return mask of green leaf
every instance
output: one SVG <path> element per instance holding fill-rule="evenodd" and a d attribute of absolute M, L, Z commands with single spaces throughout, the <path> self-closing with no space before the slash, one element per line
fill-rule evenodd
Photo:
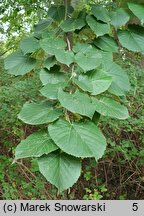
<path fill-rule="evenodd" d="M 47 18 L 47 19 L 40 20 L 38 23 L 38 25 L 37 23 L 34 27 L 35 32 L 41 31 L 48 27 L 50 24 L 51 26 L 51 24 L 53 20 L 51 18 Z"/>
<path fill-rule="evenodd" d="M 99 22 L 93 17 L 89 15 L 86 17 L 86 20 L 91 29 L 94 31 L 97 37 L 101 36 L 110 32 L 110 26 L 107 24 Z"/>
<path fill-rule="evenodd" d="M 62 89 L 59 89 L 58 94 L 58 99 L 63 107 L 70 111 L 74 113 L 77 113 L 82 115 L 87 116 L 91 119 L 95 111 L 90 98 L 87 94 L 76 91 L 76 92 L 72 94 L 64 92 Z"/>
<path fill-rule="evenodd" d="M 52 122 L 59 118 L 60 114 L 61 116 L 61 111 L 57 110 L 57 109 L 52 107 L 49 103 L 45 102 L 39 103 L 41 104 L 34 103 L 30 103 L 26 102 L 23 107 L 21 111 L 18 116 L 18 118 L 22 120 L 24 122 L 31 125 L 36 125 L 48 123 Z"/>
<path fill-rule="evenodd" d="M 57 50 L 56 54 L 55 55 L 55 56 L 58 62 L 59 61 L 61 63 L 65 64 L 69 66 L 73 61 L 74 63 L 74 53 L 72 51 L 64 50 L 59 50 L 61 49 Z"/>
<path fill-rule="evenodd" d="M 118 46 L 116 42 L 113 38 L 108 35 L 104 35 L 104 36 L 97 38 L 94 42 L 94 43 L 96 46 L 104 51 L 113 52 L 118 52 Z"/>
<path fill-rule="evenodd" d="M 44 63 L 43 67 L 48 69 L 49 71 L 50 69 L 50 68 L 54 66 L 56 64 L 56 60 L 55 57 L 52 56 L 52 57 L 47 58 Z"/>
<path fill-rule="evenodd" d="M 133 3 L 128 3 L 129 10 L 130 9 L 133 13 L 134 15 L 138 17 L 142 24 L 143 26 L 144 22 L 144 5 L 141 5 Z"/>
<path fill-rule="evenodd" d="M 15 158 L 16 160 L 21 158 L 34 157 L 39 157 L 43 155 L 43 154 L 47 154 L 58 149 L 58 148 L 51 139 L 47 132 L 43 131 L 38 131 L 40 132 L 36 132 L 27 137 L 26 139 L 21 141 L 18 145 L 15 150 Z"/>
<path fill-rule="evenodd" d="M 75 60 L 78 65 L 85 71 L 83 72 L 89 71 L 95 69 L 100 66 L 100 65 L 102 61 L 102 56 L 100 52 L 99 53 L 97 49 L 96 49 L 90 45 L 88 47 L 79 52 L 75 55 Z"/>
<path fill-rule="evenodd" d="M 7 57 L 5 58 L 4 63 L 5 69 L 8 70 L 9 75 L 10 74 L 17 75 L 15 76 L 19 75 L 23 75 L 29 72 L 33 69 L 35 68 L 36 64 L 36 60 L 33 59 L 27 56 L 25 56 L 21 53 L 23 52 L 16 51 L 18 52 L 15 52 L 11 54 Z"/>
<path fill-rule="evenodd" d="M 24 54 L 31 53 L 35 52 L 36 51 L 40 48 L 39 42 L 40 41 L 33 37 L 28 37 L 24 39 L 23 39 L 20 44 L 20 47 L 22 51 Z"/>
<path fill-rule="evenodd" d="M 111 85 L 108 90 L 108 91 L 118 96 L 126 95 L 125 94 L 126 92 L 130 90 L 130 86 L 129 79 L 126 73 L 120 66 L 115 63 L 113 63 L 111 62 L 110 64 L 106 64 L 105 67 L 105 71 L 111 76 L 113 80 Z"/>
<path fill-rule="evenodd" d="M 51 55 L 54 55 L 58 52 L 56 51 L 62 50 L 66 48 L 66 43 L 63 39 L 59 38 L 55 38 L 49 37 L 50 38 L 45 38 L 41 40 L 40 41 L 40 45 L 42 49 L 46 52 Z"/>
<path fill-rule="evenodd" d="M 98 5 L 93 5 L 92 8 L 92 12 L 93 14 L 97 19 L 107 23 L 110 22 L 109 12 L 108 11 L 105 7 Z"/>
<path fill-rule="evenodd" d="M 55 20 L 58 21 L 64 20 L 65 16 L 65 7 L 62 5 L 53 5 L 49 8 L 47 16 L 50 17 Z"/>
<path fill-rule="evenodd" d="M 128 111 L 127 108 L 116 101 L 110 98 L 105 97 L 101 97 L 99 100 L 95 98 L 91 99 L 93 100 L 94 107 L 95 105 L 95 110 L 102 115 L 111 117 L 119 119 L 125 119 L 129 117 Z"/>
<path fill-rule="evenodd" d="M 58 97 L 58 91 L 60 88 L 64 88 L 66 85 L 66 83 L 60 82 L 59 83 L 53 84 L 49 83 L 44 86 L 40 91 L 42 95 L 48 98 L 54 100 L 52 99 L 57 99 Z"/>
<path fill-rule="evenodd" d="M 50 135 L 52 139 L 60 148 L 61 149 L 67 153 L 76 157 L 95 157 L 98 159 L 102 157 L 106 148 L 106 141 L 103 135 L 97 126 L 93 123 L 89 121 L 88 122 L 76 123 L 75 122 L 71 123 L 67 122 L 66 120 L 60 119 L 54 123 L 49 125 L 48 130 Z"/>
<path fill-rule="evenodd" d="M 48 29 L 39 33 L 40 34 L 40 38 L 38 39 L 44 39 L 48 38 L 51 39 L 55 38 L 56 40 L 56 32 L 57 31 Z"/>
<path fill-rule="evenodd" d="M 88 53 L 86 52 L 92 48 L 92 46 L 86 43 L 78 43 L 80 42 L 76 43 L 73 47 L 73 52 L 77 53 L 81 52 L 84 53 Z"/>
<path fill-rule="evenodd" d="M 111 65 L 113 62 L 113 53 L 112 52 L 102 51 L 101 50 L 102 60 L 102 64 L 104 68 L 106 67 L 107 69 L 107 65 Z"/>
<path fill-rule="evenodd" d="M 49 182 L 57 187 L 59 192 L 63 192 L 62 191 L 67 189 L 73 185 L 78 179 L 81 173 L 81 163 L 79 159 L 71 156 L 64 153 L 61 153 L 57 151 L 46 156 L 42 156 L 42 157 L 38 159 L 39 170 Z"/>
<path fill-rule="evenodd" d="M 45 85 L 49 83 L 50 84 L 57 84 L 57 83 L 66 81 L 67 77 L 66 74 L 65 74 L 62 72 L 56 72 L 58 71 L 54 72 L 48 71 L 44 69 L 42 69 L 40 73 L 40 79 L 44 86 Z"/>
<path fill-rule="evenodd" d="M 86 25 L 85 20 L 83 18 L 80 18 L 76 19 L 70 19 L 63 21 L 61 25 L 60 24 L 61 29 L 65 32 L 72 32 L 76 30 L 76 29 L 80 29 Z"/>
<path fill-rule="evenodd" d="M 123 26 L 129 21 L 130 17 L 127 12 L 123 9 L 121 8 L 116 9 L 115 11 L 111 11 L 110 13 L 111 23 L 115 28 L 119 28 L 119 27 Z"/>
<path fill-rule="evenodd" d="M 23 62 L 24 56 L 22 52 L 21 51 L 17 51 L 15 52 L 14 52 L 6 57 L 4 60 L 4 65 L 6 70 L 7 70 L 16 66 L 18 65 L 16 64 L 19 64 Z"/>
<path fill-rule="evenodd" d="M 134 28 L 129 31 L 125 30 L 121 31 L 118 32 L 118 36 L 119 40 L 123 47 L 127 48 L 129 50 L 136 52 L 143 52 L 144 54 L 144 28 L 141 27 L 141 28 L 137 26 L 137 30 L 135 29 Z"/>
<path fill-rule="evenodd" d="M 99 70 L 91 72 L 85 75 L 79 75 L 77 79 L 74 79 L 74 81 L 79 87 L 85 91 L 87 91 L 91 93 L 92 95 L 96 95 L 101 93 L 107 90 L 110 86 L 112 82 L 112 80 L 111 76 L 110 76 L 102 70 L 99 69 Z"/>

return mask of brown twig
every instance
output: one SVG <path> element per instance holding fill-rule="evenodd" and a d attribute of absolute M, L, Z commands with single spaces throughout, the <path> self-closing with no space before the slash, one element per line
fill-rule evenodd
<path fill-rule="evenodd" d="M 33 174 L 29 168 L 22 163 L 22 161 L 20 162 L 16 161 L 17 164 L 21 166 L 26 170 L 28 171 L 26 172 L 29 172 L 32 176 L 32 177 L 36 178 L 36 175 Z"/>

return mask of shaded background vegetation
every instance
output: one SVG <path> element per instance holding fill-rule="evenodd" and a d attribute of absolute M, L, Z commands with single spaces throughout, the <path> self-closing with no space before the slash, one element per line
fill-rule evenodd
<path fill-rule="evenodd" d="M 108 139 L 108 147 L 104 157 L 96 164 L 95 160 L 89 159 L 83 161 L 83 172 L 81 177 L 77 183 L 72 187 L 70 193 L 65 192 L 61 196 L 57 197 L 57 190 L 44 179 L 38 171 L 36 159 L 20 161 L 18 165 L 12 164 L 15 148 L 20 141 L 37 129 L 36 127 L 26 125 L 16 118 L 24 102 L 32 99 L 39 100 L 40 98 L 39 90 L 41 85 L 38 78 L 38 74 L 29 74 L 22 77 L 15 77 L 8 74 L 4 71 L 3 64 L 3 54 L 0 60 L 0 148 L 0 199 L 88 199 L 144 199 L 144 152 L 143 145 L 144 141 L 143 128 L 144 119 L 143 112 L 144 97 L 143 99 L 144 85 L 143 83 L 144 77 L 143 73 L 144 69 L 144 56 L 125 51 L 123 55 L 119 54 L 116 58 L 119 64 L 126 70 L 129 75 L 131 83 L 131 89 L 124 101 L 128 104 L 130 114 L 130 118 L 124 121 L 115 120 L 104 117 L 101 118 L 101 127 L 105 135 Z M 18 5 L 14 5 L 9 18 L 10 20 L 9 29 L 5 31 L 1 26 L 5 39 L 1 41 L 1 48 L 0 53 L 15 49 L 21 37 L 30 32 L 36 22 L 40 19 L 45 17 L 47 13 L 47 5 L 51 1 L 33 1 L 30 8 L 27 7 L 26 1 L 17 1 Z M 19 20 L 14 29 L 13 17 L 17 15 L 23 5 L 25 12 L 26 26 L 31 25 L 28 32 L 21 24 L 25 21 Z M 78 5 L 76 0 L 72 3 L 81 8 L 83 2 L 87 6 L 87 1 L 82 0 Z M 8 21 L 8 12 L 1 19 L 3 23 Z M 6 5 L 4 0 L 3 6 L 9 8 L 12 2 L 10 0 Z M 126 1 L 120 1 L 125 6 Z M 41 10 L 41 17 L 37 16 Z M 114 7 L 116 6 L 116 0 L 113 4 Z M 17 35 L 11 34 L 17 31 Z M 107 4 L 112 4 L 109 0 Z M 2 6 L 1 13 L 2 15 Z"/>

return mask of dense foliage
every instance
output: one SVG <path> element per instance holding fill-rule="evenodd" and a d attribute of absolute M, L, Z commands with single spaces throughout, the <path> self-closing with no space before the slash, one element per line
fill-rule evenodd
<path fill-rule="evenodd" d="M 75 13 L 75 10 L 69 5 L 53 6 L 49 8 L 48 13 L 49 18 L 36 26 L 34 34 L 22 40 L 20 44 L 20 49 L 8 56 L 5 60 L 5 68 L 9 74 L 20 75 L 24 75 L 28 73 L 31 75 L 39 73 L 42 84 L 40 102 L 32 101 L 26 102 L 18 115 L 19 119 L 28 124 L 33 125 L 42 125 L 39 130 L 29 136 L 18 145 L 15 151 L 15 162 L 23 158 L 34 157 L 38 158 L 39 171 L 45 176 L 47 180 L 56 186 L 60 192 L 70 187 L 76 182 L 80 175 L 81 171 L 81 164 L 84 158 L 94 157 L 96 161 L 103 156 L 106 149 L 106 139 L 99 128 L 100 124 L 100 116 L 110 117 L 120 119 L 125 119 L 129 117 L 128 111 L 126 107 L 125 94 L 130 88 L 129 80 L 125 71 L 114 60 L 114 53 L 124 52 L 122 47 L 135 52 L 143 52 L 144 49 L 143 44 L 143 16 L 140 14 L 144 7 L 130 3 L 128 7 L 140 20 L 142 26 L 127 25 L 130 18 L 129 14 L 121 8 L 114 10 L 97 5 L 91 5 L 91 8 Z M 48 131 L 44 125 L 48 123 Z"/>
<path fill-rule="evenodd" d="M 143 132 L 143 90 L 143 70 L 144 60 L 143 56 L 134 55 L 130 53 L 126 53 L 125 60 L 121 60 L 121 56 L 117 57 L 117 60 L 128 73 L 131 83 L 131 90 L 127 95 L 129 102 L 129 111 L 131 116 L 132 117 L 124 121 L 118 121 L 101 116 L 101 121 L 100 125 L 103 132 L 107 138 L 108 146 L 104 157 L 96 164 L 95 160 L 91 159 L 86 159 L 83 162 L 83 171 L 80 179 L 72 188 L 70 194 L 62 193 L 60 197 L 56 197 L 57 193 L 55 189 L 52 185 L 48 184 L 46 180 L 39 174 L 39 170 L 35 159 L 26 159 L 16 164 L 11 165 L 13 158 L 15 148 L 19 142 L 30 134 L 38 129 L 37 127 L 25 125 L 21 121 L 17 119 L 17 115 L 20 111 L 21 107 L 26 100 L 30 100 L 32 98 L 36 101 L 41 100 L 38 96 L 38 91 L 41 85 L 38 80 L 38 76 L 24 77 L 15 77 L 5 73 L 2 67 L 0 68 L 1 80 L 1 86 L 0 90 L 1 94 L 1 98 L 0 135 L 1 139 L 0 140 L 0 160 L 1 164 L 0 169 L 0 183 L 1 187 L 0 192 L 0 199 L 55 199 L 59 198 L 64 199 L 143 199 L 143 167 L 144 163 L 143 156 L 143 139 L 144 141 Z"/>

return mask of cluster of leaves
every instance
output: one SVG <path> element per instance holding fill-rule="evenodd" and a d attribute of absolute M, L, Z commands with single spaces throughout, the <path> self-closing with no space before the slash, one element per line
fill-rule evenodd
<path fill-rule="evenodd" d="M 142 166 L 144 162 L 143 157 L 143 137 L 144 139 L 143 132 L 143 124 L 144 120 L 143 115 L 143 103 L 144 101 L 142 96 L 143 88 L 143 64 L 141 69 L 140 67 L 141 63 L 138 58 L 139 57 L 134 57 L 134 55 L 130 55 L 132 59 L 129 60 L 127 59 L 124 66 L 125 66 L 129 74 L 131 84 L 131 88 L 127 98 L 128 98 L 130 106 L 129 111 L 131 114 L 131 118 L 129 118 L 125 121 L 121 122 L 114 122 L 114 120 L 111 120 L 108 124 L 107 119 L 102 118 L 102 122 L 103 128 L 105 132 L 109 138 L 112 149 L 108 149 L 108 153 L 111 152 L 111 156 L 116 154 L 113 152 L 120 152 L 123 156 L 123 161 L 121 158 L 120 163 L 124 165 L 127 161 L 131 161 L 135 159 L 136 157 L 137 161 L 137 166 Z M 112 134 L 114 131 L 117 135 L 117 138 L 113 137 Z M 136 62 L 134 62 L 135 66 L 130 62 L 136 58 Z M 109 135 L 110 130 L 105 128 L 111 128 L 112 130 L 110 134 Z M 125 139 L 120 139 L 121 136 L 125 137 L 123 138 Z M 142 57 L 142 63 L 143 61 L 143 55 Z M 115 141 L 118 140 L 117 142 Z"/>
<path fill-rule="evenodd" d="M 44 18 L 44 17 L 47 13 L 48 8 L 50 4 L 50 1 L 44 1 L 46 0 L 40 1 L 31 0 L 25 1 L 21 0 L 15 1 L 5 0 L 1 2 L 0 3 L 0 14 L 1 18 L 0 27 L 0 32 L 5 34 L 6 37 L 11 37 L 11 34 L 14 33 L 18 33 L 27 30 L 28 27 L 30 29 L 34 24 L 34 23 L 40 19 Z M 7 26 L 6 32 L 4 26 Z"/>
<path fill-rule="evenodd" d="M 46 20 L 45 24 L 40 23 L 36 32 L 31 36 L 21 41 L 20 46 L 20 50 L 12 54 L 5 59 L 5 68 L 10 74 L 19 75 L 23 75 L 31 71 L 40 70 L 40 79 L 44 87 L 39 91 L 46 99 L 39 103 L 31 102 L 26 102 L 18 116 L 24 122 L 31 125 L 35 125 L 48 124 L 48 132 L 44 126 L 43 130 L 34 133 L 29 136 L 18 145 L 15 152 L 15 161 L 22 158 L 33 157 L 38 158 L 39 170 L 45 176 L 48 181 L 56 186 L 60 192 L 70 187 L 76 182 L 80 175 L 81 171 L 81 163 L 83 158 L 93 157 L 97 160 L 103 156 L 106 148 L 106 140 L 102 133 L 98 127 L 98 120 L 100 115 L 107 116 L 119 119 L 125 119 L 129 117 L 127 108 L 121 104 L 121 98 L 130 88 L 128 77 L 124 70 L 117 64 L 113 60 L 113 53 L 118 52 L 120 45 L 132 51 L 143 52 L 143 47 L 144 31 L 142 26 L 137 27 L 129 26 L 126 30 L 122 28 L 129 20 L 129 16 L 122 8 L 110 12 L 101 6 L 93 5 L 90 14 L 83 11 L 76 15 L 70 6 L 66 12 L 63 6 L 58 7 L 54 6 L 50 8 L 48 13 L 52 20 Z M 83 30 L 88 28 L 95 35 L 95 39 L 87 43 L 80 43 L 75 39 L 73 46 L 70 38 L 69 33 L 73 35 L 78 34 Z M 130 9 L 142 20 L 140 15 L 133 10 L 140 5 L 129 4 Z M 67 13 L 71 14 L 71 18 L 65 20 Z M 139 10 L 144 10 L 141 6 Z"/>
<path fill-rule="evenodd" d="M 16 137 L 20 138 L 19 137 L 23 136 L 23 131 L 21 131 L 22 127 L 22 122 L 21 122 L 17 119 L 17 115 L 20 111 L 21 107 L 26 100 L 30 100 L 32 96 L 34 100 L 40 100 L 38 92 L 35 90 L 40 88 L 41 87 L 41 83 L 40 82 L 37 74 L 31 74 L 28 78 L 27 75 L 24 77 L 15 77 L 6 73 L 5 72 L 3 68 L 3 60 L 0 60 L 0 73 L 1 77 L 0 84 L 0 102 L 1 100 L 0 108 L 1 112 L 0 113 L 0 128 L 1 128 L 0 132 L 0 136 L 4 138 L 1 141 L 4 145 L 8 147 L 8 137 L 10 138 L 13 133 L 14 135 L 14 141 Z M 5 143 L 6 140 L 6 145 Z"/>
<path fill-rule="evenodd" d="M 50 195 L 50 188 L 47 194 L 47 188 L 49 186 L 43 177 L 38 172 L 38 168 L 35 161 L 31 159 L 31 163 L 29 162 L 24 166 L 20 163 L 17 167 L 17 164 L 11 166 L 13 160 L 12 157 L 14 148 L 15 150 L 15 145 L 20 142 L 21 138 L 27 136 L 25 135 L 31 133 L 34 129 L 32 126 L 28 127 L 23 125 L 23 123 L 17 119 L 17 115 L 20 111 L 21 107 L 26 100 L 30 100 L 32 98 L 37 101 L 41 99 L 38 94 L 38 90 L 41 86 L 39 79 L 37 74 L 30 74 L 30 76 L 21 77 L 17 77 L 7 74 L 4 70 L 3 65 L 3 61 L 1 58 L 0 63 L 0 74 L 1 78 L 0 83 L 0 102 L 1 100 L 0 109 L 0 165 L 0 183 L 1 187 L 0 192 L 0 199 L 47 199 L 49 198 L 56 199 L 55 195 L 56 193 L 53 189 Z M 31 173 L 35 173 L 38 177 L 34 177 L 34 174 Z"/>
<path fill-rule="evenodd" d="M 84 197 L 82 192 L 81 196 L 85 199 L 143 199 L 143 184 L 144 180 L 143 175 L 144 156 L 143 143 L 144 143 L 143 126 L 144 121 L 143 114 L 143 105 L 144 101 L 142 93 L 144 89 L 143 82 L 143 56 L 129 52 L 128 54 L 125 50 L 125 60 L 122 60 L 121 57 L 118 57 L 117 62 L 119 62 L 123 68 L 127 71 L 130 78 L 131 88 L 130 92 L 126 95 L 129 102 L 129 110 L 131 117 L 123 121 L 115 121 L 115 119 L 111 119 L 101 116 L 100 120 L 102 129 L 107 139 L 108 146 L 106 152 L 105 156 L 100 160 L 97 166 L 93 164 L 93 160 L 87 161 L 84 170 L 84 174 L 85 182 L 82 178 L 83 184 L 83 188 L 86 192 L 85 191 Z M 104 192 L 100 190 L 103 185 L 106 187 Z"/>
<path fill-rule="evenodd" d="M 101 123 L 104 133 L 107 139 L 108 146 L 105 157 L 101 161 L 97 169 L 97 173 L 100 174 L 98 178 L 102 180 L 101 184 L 106 183 L 109 194 L 109 199 L 143 199 L 143 180 L 144 182 L 143 173 L 144 158 L 143 143 L 144 143 L 143 126 L 144 121 L 143 114 L 143 104 L 144 102 L 142 94 L 143 90 L 144 90 L 143 81 L 142 81 L 144 76 L 143 71 L 143 55 L 137 54 L 130 52 L 129 53 L 125 52 L 125 60 L 118 59 L 118 61 L 125 69 L 128 73 L 130 78 L 131 87 L 130 91 L 127 95 L 127 99 L 129 104 L 129 112 L 131 117 L 124 121 L 114 121 L 114 119 L 109 120 L 108 118 L 101 117 Z M 107 199 L 107 194 L 105 194 L 103 198 Z M 106 170 L 105 174 L 101 171 L 105 169 Z"/>
<path fill-rule="evenodd" d="M 83 171 L 81 177 L 75 186 L 71 189 L 71 193 L 67 196 L 66 192 L 61 194 L 61 199 L 143 199 L 143 192 L 142 188 L 143 182 L 143 173 L 142 171 L 144 162 L 143 157 L 143 143 L 144 139 L 143 132 L 143 109 L 142 109 L 144 101 L 143 96 L 143 68 L 139 69 L 143 61 L 143 56 L 129 52 L 125 57 L 126 61 L 122 61 L 121 56 L 116 61 L 127 71 L 130 78 L 131 90 L 127 95 L 130 104 L 129 111 L 131 113 L 131 117 L 124 121 L 118 121 L 101 116 L 100 123 L 105 135 L 107 138 L 108 147 L 105 156 L 101 159 L 97 165 L 94 159 L 88 159 L 83 161 Z M 23 161 L 25 168 L 19 163 L 11 166 L 12 160 L 12 152 L 24 133 L 25 138 L 34 130 L 33 126 L 23 125 L 23 123 L 17 120 L 16 116 L 24 102 L 32 98 L 38 99 L 38 89 L 40 88 L 37 75 L 32 78 L 28 76 L 22 77 L 15 77 L 3 72 L 3 67 L 0 67 L 1 80 L 0 81 L 1 103 L 2 105 L 0 109 L 2 114 L 0 120 L 1 124 L 0 129 L 1 144 L 0 153 L 0 160 L 1 164 L 0 169 L 0 182 L 1 186 L 0 193 L 0 199 L 57 199 L 56 194 L 56 189 L 52 186 L 41 176 L 35 159 L 30 160 L 28 159 Z M 35 176 L 35 177 L 27 170 L 27 166 Z M 104 165 L 106 170 L 107 181 L 104 170 Z M 120 176 L 119 169 L 122 171 Z"/>

